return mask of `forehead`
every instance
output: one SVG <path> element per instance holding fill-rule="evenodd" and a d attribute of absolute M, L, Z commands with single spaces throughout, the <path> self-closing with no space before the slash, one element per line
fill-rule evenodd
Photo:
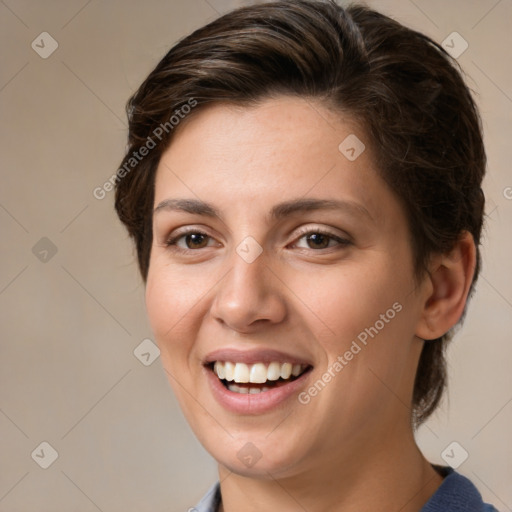
<path fill-rule="evenodd" d="M 244 107 L 227 104 L 215 104 L 202 109 L 186 120 L 176 133 L 169 147 L 162 156 L 157 172 L 155 192 L 155 206 L 170 197 L 203 199 L 228 208 L 239 205 L 257 210 L 259 206 L 268 210 L 274 204 L 296 197 L 314 197 L 326 199 L 342 199 L 363 204 L 367 210 L 376 214 L 396 199 L 376 171 L 369 142 L 357 123 L 334 112 L 317 101 L 292 97 L 281 97 L 262 101 L 256 106 Z"/>

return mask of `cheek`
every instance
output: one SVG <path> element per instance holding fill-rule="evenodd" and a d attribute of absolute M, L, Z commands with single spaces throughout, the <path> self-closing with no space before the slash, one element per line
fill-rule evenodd
<path fill-rule="evenodd" d="M 392 277 L 388 264 L 375 261 L 370 269 L 364 264 L 347 265 L 342 268 L 334 269 L 312 276 L 305 273 L 297 275 L 297 283 L 293 288 L 306 291 L 302 298 L 315 314 L 323 327 L 322 332 L 328 331 L 333 345 L 340 345 L 350 341 L 366 328 L 374 325 L 386 311 L 391 310 L 388 316 L 394 316 L 393 303 L 401 302 L 405 285 Z M 343 347 L 333 346 L 338 349 Z"/>
<path fill-rule="evenodd" d="M 407 371 L 411 368 L 412 354 L 408 348 L 414 330 L 413 313 L 410 301 L 412 284 L 403 264 L 401 272 L 390 258 L 378 261 L 375 257 L 371 265 L 354 263 L 336 271 L 332 270 L 314 278 L 301 277 L 303 289 L 311 290 L 307 295 L 307 303 L 322 322 L 315 322 L 317 339 L 321 345 L 325 356 L 322 371 L 329 372 L 337 378 L 325 374 L 325 379 L 336 381 L 332 389 L 339 387 L 351 404 L 344 404 L 350 409 L 356 410 L 362 407 L 361 397 L 373 403 L 383 400 L 382 395 L 389 387 L 399 393 L 408 380 Z M 334 398 L 337 405 L 339 400 L 335 392 L 331 397 L 326 394 L 322 400 Z"/>
<path fill-rule="evenodd" d="M 415 346 L 411 342 L 414 332 L 414 308 L 411 295 L 411 277 L 402 269 L 401 273 L 390 260 L 374 264 L 370 272 L 367 268 L 358 272 L 355 268 L 340 277 L 337 283 L 333 280 L 325 282 L 326 294 L 323 300 L 322 317 L 336 334 L 323 341 L 329 362 L 327 368 L 338 369 L 335 387 L 345 394 L 348 402 L 344 405 L 355 414 L 357 410 L 364 418 L 400 396 L 405 403 L 414 370 Z M 331 397 L 337 403 L 339 394 L 334 393 Z"/>
<path fill-rule="evenodd" d="M 165 266 L 151 268 L 147 279 L 145 299 L 148 319 L 158 345 L 162 353 L 163 360 L 173 360 L 175 356 L 186 355 L 194 336 L 194 326 L 198 326 L 200 322 L 194 321 L 200 313 L 201 301 L 208 288 L 205 283 L 204 290 L 201 286 L 201 281 L 186 279 L 174 269 Z M 172 352 L 173 358 L 166 357 Z"/>

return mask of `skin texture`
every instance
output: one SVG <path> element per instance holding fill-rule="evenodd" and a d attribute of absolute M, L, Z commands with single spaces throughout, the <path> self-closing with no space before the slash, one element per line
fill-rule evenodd
<path fill-rule="evenodd" d="M 433 256 L 429 274 L 418 283 L 414 278 L 409 229 L 402 206 L 376 171 L 369 142 L 356 124 L 311 100 L 278 96 L 250 108 L 219 104 L 207 107 L 183 122 L 158 166 L 155 189 L 155 207 L 167 199 L 200 199 L 220 210 L 221 218 L 161 208 L 154 214 L 154 237 L 146 290 L 147 311 L 168 379 L 196 436 L 219 464 L 224 511 L 305 510 L 311 511 L 419 510 L 443 481 L 417 449 L 410 422 L 410 405 L 416 367 L 424 339 L 432 339 L 446 332 L 461 317 L 473 273 L 475 254 L 472 237 L 466 233 L 451 254 Z M 263 414 L 236 414 L 223 408 L 212 395 L 204 365 L 205 356 L 215 349 L 277 349 L 306 360 L 313 366 L 301 391 L 306 391 L 345 353 L 363 330 L 371 327 L 397 302 L 402 308 L 307 404 L 300 404 L 296 395 Z M 302 198 L 346 201 L 359 207 L 299 212 L 272 220 L 268 212 L 278 203 Z M 350 134 L 355 134 L 367 147 L 355 161 L 349 161 L 337 147 Z M 250 264 L 237 254 L 236 247 L 250 235 L 264 251 Z M 236 455 L 250 441 L 262 456 L 249 468 Z M 341 244 L 330 238 L 325 249 L 304 235 L 320 230 L 349 241 Z M 183 237 L 169 247 L 165 243 L 187 229 L 208 235 L 195 244 Z"/>

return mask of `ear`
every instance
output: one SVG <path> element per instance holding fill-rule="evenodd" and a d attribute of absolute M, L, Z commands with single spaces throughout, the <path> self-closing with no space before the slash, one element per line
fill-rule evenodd
<path fill-rule="evenodd" d="M 432 259 L 428 272 L 425 298 L 415 335 L 424 340 L 432 340 L 440 337 L 450 330 L 459 320 L 462 315 L 473 278 L 476 264 L 476 249 L 473 237 L 469 232 L 464 231 L 459 240 L 449 253 L 435 255 Z"/>

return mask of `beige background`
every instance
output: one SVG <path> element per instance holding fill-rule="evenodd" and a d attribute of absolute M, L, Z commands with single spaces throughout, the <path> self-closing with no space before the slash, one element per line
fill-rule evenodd
<path fill-rule="evenodd" d="M 143 290 L 130 243 L 113 210 L 113 192 L 101 201 L 93 198 L 93 189 L 103 184 L 116 170 L 125 146 L 126 128 L 124 105 L 130 94 L 175 41 L 238 3 L 233 0 L 69 1 L 4 0 L 0 2 L 0 41 L 1 174 L 0 211 L 2 260 L 0 274 L 1 355 L 0 360 L 0 512 L 125 511 L 178 512 L 191 508 L 216 477 L 215 465 L 190 432 L 181 415 L 158 360 L 146 367 L 132 353 L 143 339 L 152 338 L 144 312 Z M 487 500 L 503 511 L 512 510 L 512 371 L 512 286 L 511 259 L 512 187 L 511 161 L 512 73 L 510 63 L 512 0 L 378 0 L 367 2 L 440 42 L 457 30 L 470 46 L 459 58 L 482 110 L 489 161 L 485 189 L 488 200 L 483 272 L 465 324 L 450 351 L 450 393 L 442 409 L 417 435 L 421 446 L 432 461 L 445 464 L 440 453 L 455 440 L 470 454 L 458 470 L 472 479 Z M 58 49 L 45 60 L 30 45 L 45 30 L 58 42 Z M 46 440 L 59 454 L 48 470 L 38 466 L 52 456 L 48 447 L 37 448 Z"/>

